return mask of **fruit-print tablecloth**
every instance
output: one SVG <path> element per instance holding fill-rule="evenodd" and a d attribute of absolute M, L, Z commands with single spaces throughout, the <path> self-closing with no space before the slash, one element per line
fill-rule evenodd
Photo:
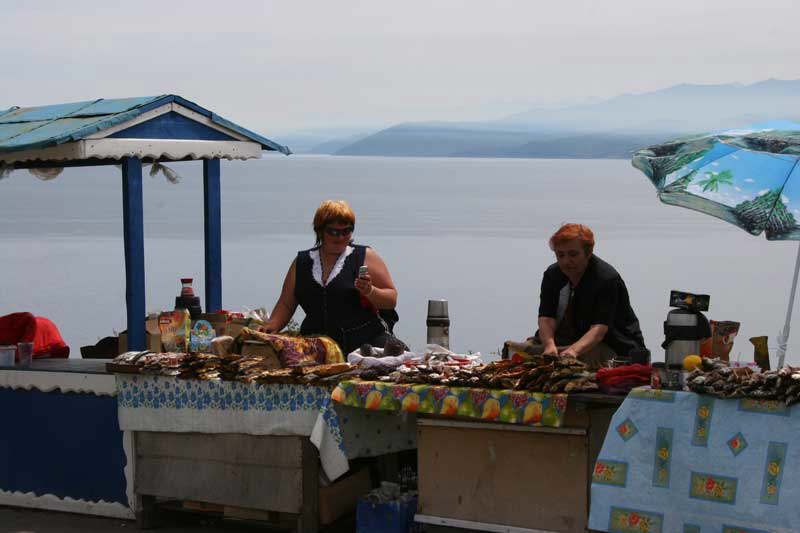
<path fill-rule="evenodd" d="M 800 530 L 800 439 L 800 411 L 775 401 L 727 400 L 686 392 L 655 391 L 648 388 L 633 390 L 614 415 L 594 470 L 591 497 L 590 529 L 609 532 L 750 533 L 780 533 Z"/>
<path fill-rule="evenodd" d="M 459 416 L 491 421 L 538 426 L 558 427 L 562 425 L 567 405 L 567 394 L 549 394 L 520 391 L 426 385 L 417 385 L 359 381 L 343 381 L 332 392 L 333 400 L 343 405 L 370 410 L 403 411 L 413 413 Z"/>
<path fill-rule="evenodd" d="M 349 470 L 348 460 L 416 448 L 416 421 L 414 416 L 401 413 L 369 412 L 336 404 L 331 399 L 331 386 L 280 384 L 263 385 L 224 381 L 181 380 L 173 377 L 117 374 L 116 378 L 119 426 L 125 431 L 224 433 L 240 433 L 254 435 L 285 435 L 308 436 L 319 451 L 322 469 L 330 479 L 335 479 Z"/>

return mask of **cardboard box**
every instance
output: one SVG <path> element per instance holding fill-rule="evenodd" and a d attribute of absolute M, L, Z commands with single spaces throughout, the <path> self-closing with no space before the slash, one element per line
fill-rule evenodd
<path fill-rule="evenodd" d="M 355 511 L 359 499 L 371 490 L 371 480 L 368 468 L 363 468 L 337 481 L 326 487 L 319 487 L 319 517 L 321 525 L 330 524 L 345 514 Z"/>
<path fill-rule="evenodd" d="M 146 335 L 146 345 L 145 349 L 154 352 L 162 352 L 161 336 L 158 321 L 158 314 L 153 314 L 148 316 L 145 323 Z M 128 351 L 127 346 L 127 331 L 120 333 L 118 340 L 118 355 Z"/>
<path fill-rule="evenodd" d="M 258 341 L 251 341 L 250 340 L 242 342 L 242 356 L 250 356 L 255 355 L 265 357 L 266 369 L 277 369 L 282 367 L 279 356 L 272 346 Z"/>
<path fill-rule="evenodd" d="M 159 353 L 163 351 L 161 344 L 161 338 L 160 334 L 154 335 L 146 332 L 146 345 L 145 349 L 150 351 Z M 122 354 L 128 351 L 127 346 L 127 332 L 121 332 L 118 338 L 118 354 Z"/>
<path fill-rule="evenodd" d="M 243 328 L 248 327 L 249 319 L 245 318 L 233 318 L 227 325 L 225 329 L 225 335 L 227 335 L 236 338 L 239 334 Z"/>
<path fill-rule="evenodd" d="M 161 331 L 158 327 L 158 313 L 149 314 L 144 322 L 145 336 L 145 349 L 154 352 L 161 352 Z M 118 345 L 119 354 L 122 354 L 128 351 L 128 332 L 124 331 L 119 334 Z"/>

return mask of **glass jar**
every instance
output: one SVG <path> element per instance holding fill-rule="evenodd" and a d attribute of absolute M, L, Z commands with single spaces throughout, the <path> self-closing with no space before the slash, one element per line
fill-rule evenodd
<path fill-rule="evenodd" d="M 181 286 L 181 290 L 180 295 L 183 297 L 193 297 L 194 295 L 192 284 L 193 284 L 193 278 L 180 278 Z"/>
<path fill-rule="evenodd" d="M 651 378 L 650 385 L 652 389 L 662 389 L 668 384 L 668 380 L 666 371 L 666 367 L 665 363 L 660 362 L 656 362 L 651 364 Z"/>

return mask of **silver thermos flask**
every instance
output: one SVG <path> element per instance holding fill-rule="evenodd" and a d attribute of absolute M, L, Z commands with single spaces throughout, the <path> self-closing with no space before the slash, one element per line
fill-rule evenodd
<path fill-rule="evenodd" d="M 427 344 L 437 344 L 449 350 L 449 330 L 450 322 L 448 312 L 448 304 L 447 300 L 428 300 L 428 310 L 426 323 L 427 327 Z"/>
<path fill-rule="evenodd" d="M 666 346 L 665 361 L 668 367 L 671 365 L 682 365 L 684 358 L 688 355 L 700 353 L 700 340 L 696 339 L 691 339 L 696 335 L 687 335 L 686 338 L 675 338 Z M 665 325 L 667 327 L 691 328 L 692 330 L 698 327 L 698 315 L 683 309 L 674 309 L 669 311 Z"/>

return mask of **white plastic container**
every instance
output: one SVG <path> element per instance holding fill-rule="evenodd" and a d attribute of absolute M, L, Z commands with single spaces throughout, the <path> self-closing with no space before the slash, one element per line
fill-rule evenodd
<path fill-rule="evenodd" d="M 9 366 L 14 366 L 15 362 L 16 346 L 12 345 L 5 345 L 0 347 L 0 367 Z"/>

